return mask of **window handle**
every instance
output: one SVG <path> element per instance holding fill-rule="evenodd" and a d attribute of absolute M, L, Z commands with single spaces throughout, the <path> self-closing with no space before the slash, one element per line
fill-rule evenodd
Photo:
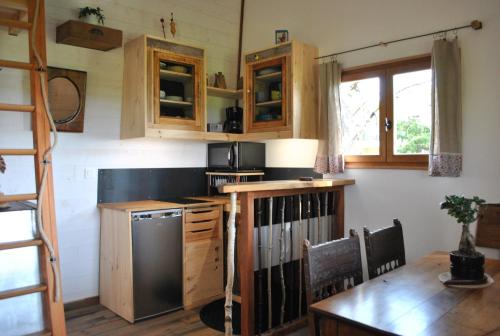
<path fill-rule="evenodd" d="M 390 119 L 386 117 L 385 120 L 385 131 L 387 132 L 392 129 L 393 124 L 391 120 Z"/>

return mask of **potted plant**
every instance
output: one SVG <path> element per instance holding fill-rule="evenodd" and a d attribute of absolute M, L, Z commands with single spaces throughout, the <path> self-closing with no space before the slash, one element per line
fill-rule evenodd
<path fill-rule="evenodd" d="M 88 6 L 79 9 L 79 19 L 84 19 L 87 23 L 96 24 L 100 24 L 104 25 L 104 20 L 105 18 L 103 14 L 102 15 L 103 11 L 100 7 L 92 8 L 94 7 L 88 7 Z"/>
<path fill-rule="evenodd" d="M 476 280 L 480 281 L 484 279 L 484 255 L 476 250 L 475 246 L 474 237 L 471 233 L 469 228 L 470 224 L 476 221 L 479 208 L 486 201 L 476 196 L 472 198 L 465 198 L 464 196 L 452 195 L 445 196 L 445 201 L 441 203 L 441 209 L 448 209 L 448 214 L 456 219 L 458 223 L 462 225 L 462 232 L 458 250 L 450 252 L 450 257 L 451 265 L 450 270 L 453 279 Z"/>
<path fill-rule="evenodd" d="M 0 173 L 5 173 L 6 169 L 6 164 L 2 156 L 0 156 Z M 3 208 L 8 207 L 8 203 L 1 203 L 0 201 L 0 208 Z M 0 196 L 2 196 L 4 195 L 0 190 Z"/>

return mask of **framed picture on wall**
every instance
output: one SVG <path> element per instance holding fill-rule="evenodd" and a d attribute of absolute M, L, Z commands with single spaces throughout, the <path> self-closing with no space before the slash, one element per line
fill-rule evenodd
<path fill-rule="evenodd" d="M 278 44 L 288 42 L 289 38 L 289 35 L 288 30 L 275 30 L 275 43 Z"/>

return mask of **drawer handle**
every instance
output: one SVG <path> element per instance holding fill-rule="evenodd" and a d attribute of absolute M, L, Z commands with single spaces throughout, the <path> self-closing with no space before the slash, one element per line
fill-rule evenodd
<path fill-rule="evenodd" d="M 200 233 L 210 231 L 212 231 L 212 229 L 201 229 L 203 230 L 198 230 L 190 231 L 193 233 Z"/>
<path fill-rule="evenodd" d="M 199 224 L 208 223 L 214 221 L 213 219 L 211 220 L 201 220 L 195 221 L 197 220 L 191 221 L 189 222 L 192 224 Z"/>
<path fill-rule="evenodd" d="M 197 210 L 199 211 L 194 210 L 190 213 L 196 214 L 207 213 L 214 211 L 214 209 L 209 209 L 207 210 Z"/>
<path fill-rule="evenodd" d="M 97 36 L 104 36 L 104 32 L 100 29 L 96 28 L 93 28 L 89 30 L 89 33 Z"/>

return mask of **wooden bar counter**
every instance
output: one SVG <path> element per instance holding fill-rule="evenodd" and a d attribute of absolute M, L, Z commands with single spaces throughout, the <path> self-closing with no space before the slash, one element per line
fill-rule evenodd
<path fill-rule="evenodd" d="M 301 308 L 299 308 L 299 317 L 283 322 L 283 307 L 282 305 L 281 322 L 278 316 L 271 317 L 271 312 L 277 304 L 273 301 L 266 316 L 267 322 L 263 329 L 256 330 L 255 324 L 254 261 L 254 244 L 255 214 L 260 212 L 260 208 L 255 209 L 255 205 L 264 202 L 254 202 L 258 200 L 267 199 L 272 214 L 273 197 L 276 201 L 275 212 L 281 204 L 281 215 L 275 216 L 279 218 L 281 223 L 285 222 L 284 208 L 286 204 L 293 206 L 294 200 L 299 200 L 300 209 L 304 208 L 301 200 L 307 200 L 307 225 L 309 229 L 309 218 L 311 214 L 318 214 L 313 221 L 319 223 L 315 232 L 319 235 L 320 221 L 328 221 L 329 215 L 335 225 L 335 230 L 331 230 L 331 235 L 328 239 L 336 239 L 344 236 L 344 187 L 355 183 L 354 179 L 318 179 L 310 181 L 290 180 L 251 182 L 219 185 L 219 193 L 231 193 L 232 211 L 228 223 L 228 251 L 234 248 L 234 221 L 236 210 L 236 201 L 239 196 L 240 204 L 240 220 L 237 235 L 237 253 L 240 280 L 241 310 L 241 335 L 253 335 L 261 331 L 272 332 L 286 328 L 291 329 L 306 321 Z M 292 231 L 297 232 L 293 227 L 297 221 L 289 208 L 292 218 L 287 220 L 288 234 Z M 267 268 L 269 280 L 271 272 L 270 268 L 283 267 L 282 259 L 277 267 L 271 258 Z M 267 216 L 268 220 L 267 226 L 268 230 L 272 230 L 272 226 L 280 227 L 278 222 L 273 222 L 272 216 Z M 226 304 L 230 304 L 232 297 L 232 285 L 226 289 Z M 233 265 L 234 259 L 229 251 L 227 265 Z M 231 310 L 226 308 L 226 319 L 231 320 Z M 334 204 L 336 211 L 328 210 L 328 204 Z M 320 195 L 324 195 L 326 202 L 321 205 Z M 332 197 L 328 202 L 328 192 L 336 197 L 334 201 Z M 228 266 L 228 283 L 232 283 L 229 276 L 231 272 Z M 274 243 L 277 248 L 283 239 L 282 235 L 281 241 Z M 311 204 L 317 205 L 311 213 Z M 297 262 L 301 265 L 302 254 Z M 283 224 L 281 224 L 281 234 L 283 235 Z M 256 253 L 261 259 L 260 250 Z M 299 217 L 299 224 L 303 217 Z M 272 236 L 271 232 L 268 236 Z"/>

